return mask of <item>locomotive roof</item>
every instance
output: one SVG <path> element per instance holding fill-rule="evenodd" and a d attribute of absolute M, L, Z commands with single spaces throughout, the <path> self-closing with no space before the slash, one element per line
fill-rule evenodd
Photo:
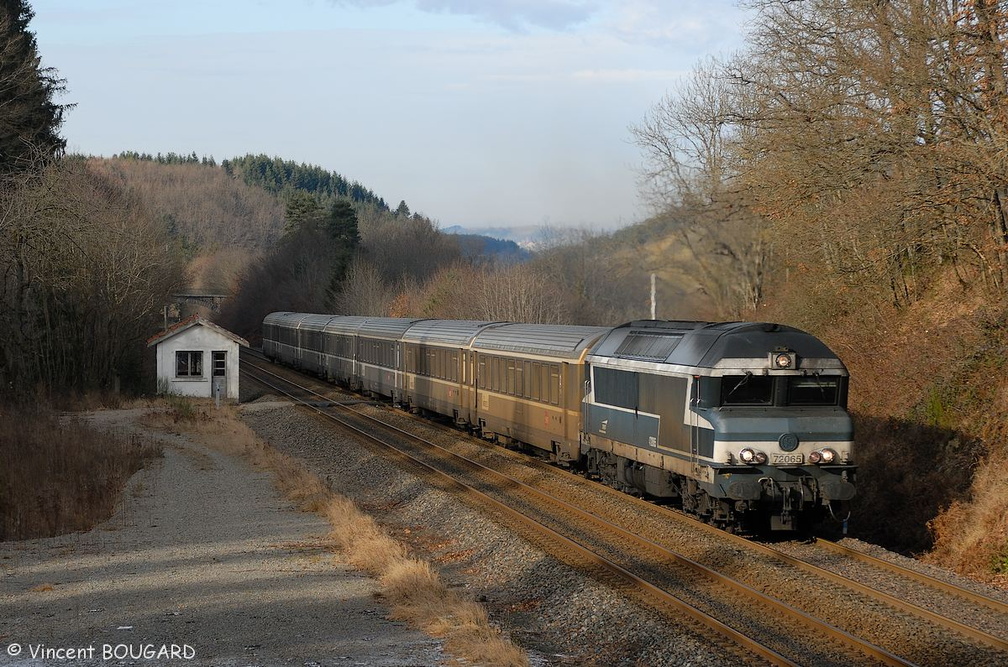
<path fill-rule="evenodd" d="M 608 358 L 672 364 L 713 369 L 722 359 L 745 359 L 766 358 L 768 353 L 776 348 L 788 348 L 804 358 L 836 359 L 836 355 L 819 339 L 798 329 L 784 325 L 761 322 L 667 322 L 647 320 L 630 322 L 614 329 L 593 349 L 590 356 L 595 359 Z"/>
<path fill-rule="evenodd" d="M 455 346 L 466 346 L 480 330 L 496 323 L 488 321 L 454 320 L 422 320 L 416 322 L 403 333 L 402 338 L 403 342 L 431 343 Z"/>
<path fill-rule="evenodd" d="M 604 327 L 542 325 L 537 324 L 502 324 L 479 331 L 471 346 L 475 349 L 510 351 L 564 358 L 577 358 L 589 346 L 611 329 Z"/>

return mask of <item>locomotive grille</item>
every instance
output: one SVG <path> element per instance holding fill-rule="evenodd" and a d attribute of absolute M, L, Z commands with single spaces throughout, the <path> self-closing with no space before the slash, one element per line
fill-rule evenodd
<path fill-rule="evenodd" d="M 613 357 L 652 361 L 665 361 L 682 339 L 682 335 L 657 335 L 648 333 L 631 331 L 626 337 L 614 353 Z"/>

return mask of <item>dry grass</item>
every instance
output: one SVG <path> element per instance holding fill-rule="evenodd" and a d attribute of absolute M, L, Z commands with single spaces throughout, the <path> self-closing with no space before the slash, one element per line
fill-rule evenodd
<path fill-rule="evenodd" d="M 1008 588 L 1008 524 L 1005 519 L 1008 515 L 1008 480 L 1005 476 L 1003 464 L 989 460 L 976 473 L 974 479 L 974 495 L 967 501 L 954 503 L 931 523 L 931 527 L 936 537 L 935 549 L 926 560 Z"/>
<path fill-rule="evenodd" d="M 0 540 L 14 540 L 46 537 L 77 531 L 87 531 L 100 522 L 110 517 L 128 479 L 149 460 L 161 456 L 161 447 L 138 439 L 98 430 L 78 420 L 57 418 L 54 414 L 42 412 L 28 413 L 21 409 L 2 407 L 0 411 Z"/>
<path fill-rule="evenodd" d="M 235 408 L 229 406 L 216 410 L 210 403 L 194 402 L 194 409 L 173 407 L 147 420 L 148 424 L 164 428 L 185 430 L 201 438 L 204 443 L 230 454 L 241 456 L 257 467 L 271 472 L 277 489 L 303 511 L 321 514 L 330 522 L 332 539 L 341 556 L 356 568 L 368 572 L 379 581 L 381 593 L 391 607 L 391 617 L 408 623 L 434 636 L 443 638 L 447 652 L 480 665 L 507 667 L 528 665 L 528 659 L 523 651 L 508 641 L 491 623 L 484 607 L 449 590 L 429 563 L 410 558 L 406 547 L 389 536 L 372 517 L 364 513 L 350 500 L 333 492 L 317 477 L 296 460 L 279 452 L 259 439 L 238 418 Z"/>

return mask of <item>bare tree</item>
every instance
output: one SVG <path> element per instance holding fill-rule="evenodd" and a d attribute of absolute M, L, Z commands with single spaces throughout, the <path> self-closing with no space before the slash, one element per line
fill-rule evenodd
<path fill-rule="evenodd" d="M 693 271 L 722 315 L 733 315 L 757 308 L 762 299 L 765 271 L 771 248 L 766 221 L 754 210 L 752 199 L 733 160 L 733 149 L 739 140 L 739 126 L 733 119 L 733 109 L 740 103 L 735 85 L 715 60 L 708 59 L 695 66 L 691 76 L 679 88 L 656 104 L 641 123 L 630 129 L 645 156 L 646 166 L 643 172 L 643 189 L 680 244 L 688 250 Z"/>
<path fill-rule="evenodd" d="M 754 197 L 756 209 L 775 223 L 775 239 L 787 245 L 788 255 L 823 268 L 851 286 L 887 285 L 895 304 L 910 302 L 922 292 L 921 278 L 931 268 L 946 261 L 957 267 L 964 281 L 974 272 L 994 286 L 1004 285 L 1005 218 L 1001 204 L 1006 178 L 1005 57 L 1006 13 L 1003 3 L 949 0 L 868 2 L 819 0 L 797 3 L 780 0 L 763 0 L 751 3 L 759 12 L 747 50 L 724 67 L 736 87 L 732 120 L 741 128 L 733 150 L 740 180 Z"/>
<path fill-rule="evenodd" d="M 90 172 L 83 160 L 64 159 L 32 173 L 23 172 L 3 190 L 4 223 L 0 226 L 0 256 L 4 257 L 4 315 L 0 323 L 3 333 L 3 373 L 7 390 L 22 391 L 29 387 L 50 391 L 82 390 L 114 387 L 120 378 L 138 385 L 143 340 L 153 331 L 162 305 L 182 280 L 181 262 L 164 229 L 117 188 Z"/>
<path fill-rule="evenodd" d="M 357 257 L 352 263 L 343 282 L 340 294 L 336 302 L 336 312 L 350 315 L 388 316 L 392 303 L 397 291 L 386 282 L 381 272 L 374 264 L 364 257 Z"/>
<path fill-rule="evenodd" d="M 549 275 L 533 266 L 509 264 L 501 267 L 484 266 L 480 269 L 472 293 L 474 309 L 477 319 L 495 321 L 510 321 L 528 323 L 561 324 L 570 322 L 569 303 L 564 290 Z"/>

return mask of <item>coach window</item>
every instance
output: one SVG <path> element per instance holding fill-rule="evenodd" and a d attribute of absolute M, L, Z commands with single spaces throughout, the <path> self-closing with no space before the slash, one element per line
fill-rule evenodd
<path fill-rule="evenodd" d="M 176 377 L 183 378 L 201 378 L 203 375 L 203 351 L 176 351 Z"/>

